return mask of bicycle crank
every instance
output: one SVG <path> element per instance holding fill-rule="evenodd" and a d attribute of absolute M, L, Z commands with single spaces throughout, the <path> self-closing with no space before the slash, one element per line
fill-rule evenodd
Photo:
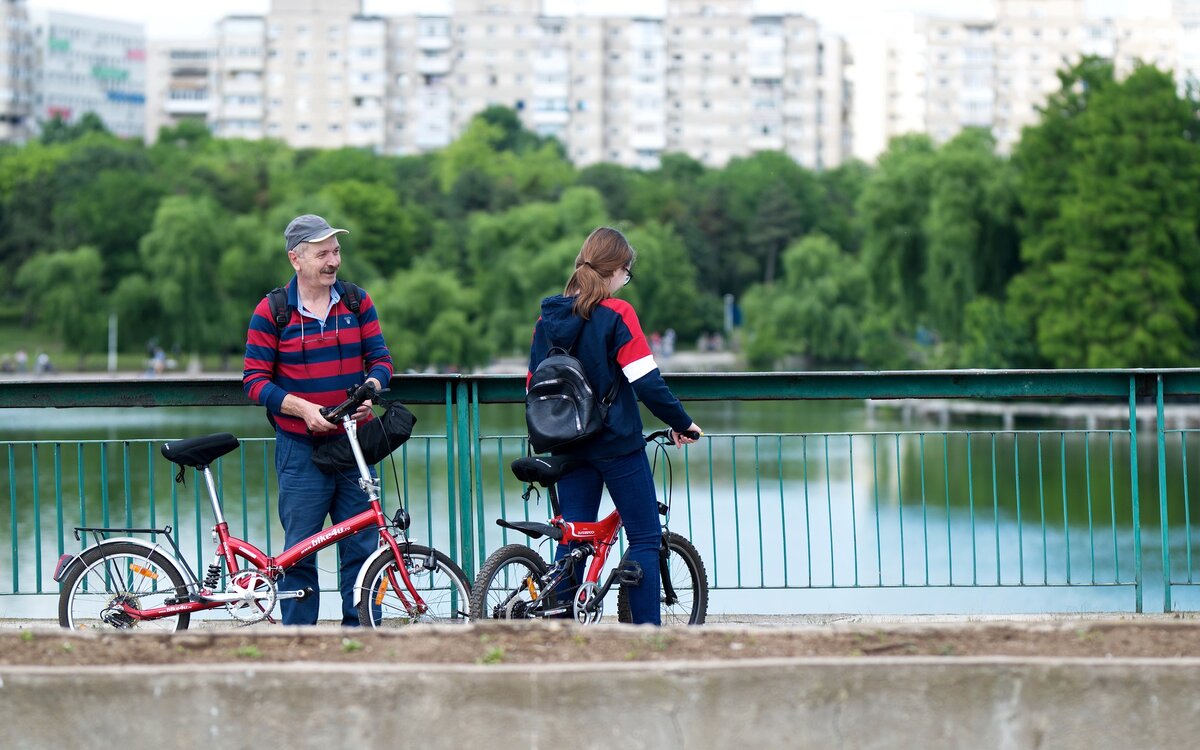
<path fill-rule="evenodd" d="M 594 582 L 588 582 L 581 585 L 574 596 L 573 607 L 574 619 L 579 623 L 585 625 L 594 624 L 600 621 L 603 613 L 603 601 L 599 597 L 599 586 Z"/>
<path fill-rule="evenodd" d="M 231 577 L 228 592 L 238 597 L 227 605 L 227 610 L 232 617 L 243 624 L 252 624 L 268 618 L 274 609 L 278 600 L 278 594 L 275 582 L 258 570 L 250 569 L 243 569 Z"/>

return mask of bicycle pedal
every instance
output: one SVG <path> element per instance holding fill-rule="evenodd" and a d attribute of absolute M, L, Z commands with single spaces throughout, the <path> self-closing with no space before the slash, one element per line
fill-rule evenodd
<path fill-rule="evenodd" d="M 634 586 L 640 585 L 644 576 L 643 568 L 638 561 L 629 560 L 622 563 L 616 571 L 618 582 L 623 585 Z"/>

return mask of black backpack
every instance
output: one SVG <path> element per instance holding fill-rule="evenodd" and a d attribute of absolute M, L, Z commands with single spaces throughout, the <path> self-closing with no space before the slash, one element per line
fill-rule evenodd
<path fill-rule="evenodd" d="M 267 294 L 269 308 L 277 329 L 277 333 L 281 333 L 286 327 L 290 319 L 292 309 L 288 302 L 287 290 L 283 287 L 276 287 Z M 357 315 L 359 311 L 363 292 L 361 288 L 352 283 L 338 280 L 337 285 L 341 286 L 339 292 L 350 310 Z"/>
<path fill-rule="evenodd" d="M 534 369 L 530 379 L 525 402 L 525 412 L 531 450 L 538 454 L 561 449 L 582 442 L 603 430 L 607 412 L 615 397 L 619 381 L 614 376 L 612 388 L 604 398 L 598 397 L 585 375 L 581 364 L 568 349 L 552 345 L 547 357 Z"/>

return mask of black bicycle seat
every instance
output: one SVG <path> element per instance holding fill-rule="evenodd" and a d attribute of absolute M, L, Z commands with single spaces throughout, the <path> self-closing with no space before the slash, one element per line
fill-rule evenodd
<path fill-rule="evenodd" d="M 581 465 L 580 460 L 567 456 L 528 456 L 514 460 L 511 465 L 511 470 L 519 481 L 526 483 L 536 482 L 547 488 L 556 482 L 565 474 Z"/>
<path fill-rule="evenodd" d="M 164 457 L 178 465 L 199 468 L 210 465 L 214 460 L 235 450 L 239 445 L 238 439 L 228 432 L 166 442 L 162 445 L 161 452 Z"/>
<path fill-rule="evenodd" d="M 510 522 L 503 519 L 497 519 L 496 523 L 500 526 L 522 532 L 534 539 L 536 539 L 546 536 L 555 541 L 561 541 L 563 535 L 563 531 L 556 527 L 546 523 L 530 521 L 524 521 Z"/>

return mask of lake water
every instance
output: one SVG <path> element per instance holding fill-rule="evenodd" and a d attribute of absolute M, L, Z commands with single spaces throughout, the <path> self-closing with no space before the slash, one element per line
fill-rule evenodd
<path fill-rule="evenodd" d="M 905 424 L 898 413 L 879 411 L 870 417 L 861 401 L 701 402 L 688 407 L 709 438 L 672 458 L 672 529 L 692 538 L 707 563 L 714 613 L 977 613 L 1133 610 L 1135 551 L 1128 434 L 1118 431 L 1081 432 L 1066 424 L 1020 424 L 1018 431 L 1001 431 L 999 423 Z M 188 562 L 201 568 L 211 560 L 211 510 L 197 481 L 178 486 L 156 447 L 163 439 L 227 431 L 246 439 L 241 450 L 223 461 L 219 478 L 225 512 L 234 532 L 273 552 L 282 538 L 273 507 L 273 443 L 261 409 L 246 407 L 6 410 L 0 446 L 6 523 L 1 531 L 0 595 L 17 589 L 32 596 L 0 596 L 0 616 L 53 616 L 55 586 L 49 577 L 61 543 L 68 550 L 80 548 L 68 530 L 75 525 L 172 525 Z M 399 485 L 413 515 L 413 537 L 450 551 L 462 516 L 452 512 L 443 407 L 417 407 L 417 436 L 397 455 L 402 464 L 398 482 L 384 466 L 385 510 L 394 509 Z M 544 518 L 547 507 L 521 501 L 521 486 L 507 473 L 506 464 L 521 453 L 522 414 L 518 405 L 484 405 L 481 417 L 481 473 L 470 518 L 477 559 L 514 537 L 494 524 L 496 516 Z M 1166 468 L 1171 561 L 1174 580 L 1191 579 L 1190 498 L 1198 492 L 1194 470 L 1185 475 L 1184 442 L 1193 468 L 1200 440 L 1178 433 L 1169 436 Z M 1151 432 L 1138 443 L 1142 562 L 1146 611 L 1162 609 L 1162 565 L 1157 448 Z M 34 450 L 23 441 L 65 441 L 58 452 L 44 443 L 37 449 L 37 498 L 33 494 Z M 1191 590 L 1175 590 L 1176 609 L 1196 606 Z M 320 557 L 325 586 L 334 586 L 332 555 Z M 333 616 L 335 596 L 325 594 L 323 616 Z M 667 474 L 659 458 L 660 495 L 667 489 Z M 60 541 L 56 532 L 60 511 L 67 538 Z M 8 555 L 15 527 L 18 553 Z"/>

